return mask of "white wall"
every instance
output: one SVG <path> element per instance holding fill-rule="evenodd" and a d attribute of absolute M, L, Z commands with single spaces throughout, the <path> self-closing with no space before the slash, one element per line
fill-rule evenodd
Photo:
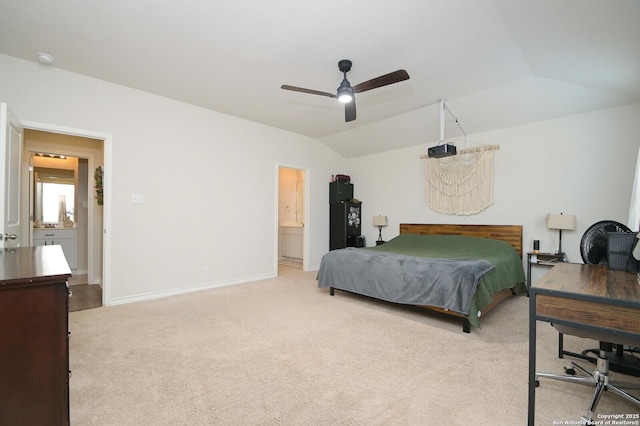
<path fill-rule="evenodd" d="M 575 214 L 577 219 L 577 230 L 563 232 L 563 248 L 570 261 L 582 262 L 579 249 L 581 237 L 588 227 L 600 220 L 614 220 L 626 224 L 637 155 L 640 144 L 640 104 L 611 109 L 479 134 L 470 135 L 469 141 L 485 144 L 499 144 L 501 149 L 495 151 L 494 204 L 479 214 L 467 217 L 437 214 L 423 201 L 425 162 L 419 157 L 427 152 L 427 145 L 350 159 L 347 168 L 354 186 L 355 197 L 363 201 L 363 228 L 368 244 L 372 246 L 377 236 L 377 228 L 372 226 L 373 215 L 388 215 L 389 226 L 383 229 L 383 238 L 387 240 L 398 235 L 398 223 L 520 224 L 524 226 L 523 242 L 525 251 L 532 251 L 532 239 L 540 239 L 542 251 L 554 251 L 558 245 L 558 232 L 546 229 L 545 222 L 547 213 Z"/>
<path fill-rule="evenodd" d="M 0 54 L 0 101 L 5 102 L 21 120 L 112 135 L 112 177 L 112 194 L 104 203 L 111 203 L 111 228 L 106 230 L 111 237 L 110 298 L 106 303 L 116 303 L 184 291 L 188 289 L 247 281 L 277 275 L 277 165 L 286 165 L 307 170 L 310 188 L 307 230 L 310 242 L 308 257 L 309 268 L 317 268 L 328 247 L 328 182 L 331 174 L 343 167 L 344 160 L 317 140 L 109 83 Z M 145 198 L 142 204 L 132 204 L 132 194 L 140 194 Z M 201 273 L 206 266 L 208 275 Z"/>

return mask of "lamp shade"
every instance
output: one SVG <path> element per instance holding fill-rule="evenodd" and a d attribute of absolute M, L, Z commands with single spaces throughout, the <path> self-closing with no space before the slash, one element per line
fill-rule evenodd
<path fill-rule="evenodd" d="M 551 229 L 562 230 L 574 230 L 576 225 L 576 219 L 575 215 L 553 214 L 549 214 L 547 217 L 547 228 Z"/>
<path fill-rule="evenodd" d="M 387 216 L 378 215 L 373 217 L 373 225 L 379 227 L 383 226 L 381 227 L 387 226 Z"/>

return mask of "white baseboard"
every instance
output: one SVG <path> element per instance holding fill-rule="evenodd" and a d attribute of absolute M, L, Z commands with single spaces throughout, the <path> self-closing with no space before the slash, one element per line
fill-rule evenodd
<path fill-rule="evenodd" d="M 240 284 L 273 278 L 275 278 L 278 274 L 273 273 L 250 277 L 246 277 L 241 279 L 212 283 L 208 283 L 172 290 L 148 293 L 112 299 L 104 305 L 118 305 L 167 297 L 194 292 L 198 291 Z"/>

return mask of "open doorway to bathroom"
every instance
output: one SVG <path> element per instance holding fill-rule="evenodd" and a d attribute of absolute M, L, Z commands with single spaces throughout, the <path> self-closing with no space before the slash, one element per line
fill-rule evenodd
<path fill-rule="evenodd" d="M 24 170 L 29 170 L 29 177 L 22 189 L 23 199 L 28 201 L 29 241 L 32 246 L 55 244 L 61 245 L 72 274 L 69 283 L 72 296 L 69 301 L 69 310 L 74 311 L 103 306 L 103 208 L 96 196 L 96 172 L 104 165 L 104 140 L 34 129 L 24 128 Z"/>
<path fill-rule="evenodd" d="M 305 204 L 305 170 L 280 166 L 278 181 L 278 263 L 279 267 L 302 269 L 304 264 Z"/>

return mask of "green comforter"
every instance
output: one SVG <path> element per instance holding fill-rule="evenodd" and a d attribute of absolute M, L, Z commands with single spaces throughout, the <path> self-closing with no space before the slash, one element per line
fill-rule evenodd
<path fill-rule="evenodd" d="M 452 235 L 426 235 L 404 234 L 396 237 L 382 245 L 365 249 L 426 258 L 451 259 L 485 259 L 495 266 L 494 270 L 484 275 L 479 284 L 475 295 L 472 301 L 468 317 L 470 323 L 477 327 L 481 326 L 477 312 L 491 301 L 493 293 L 512 287 L 516 293 L 526 293 L 525 275 L 521 258 L 511 245 L 503 241 L 476 237 Z"/>

